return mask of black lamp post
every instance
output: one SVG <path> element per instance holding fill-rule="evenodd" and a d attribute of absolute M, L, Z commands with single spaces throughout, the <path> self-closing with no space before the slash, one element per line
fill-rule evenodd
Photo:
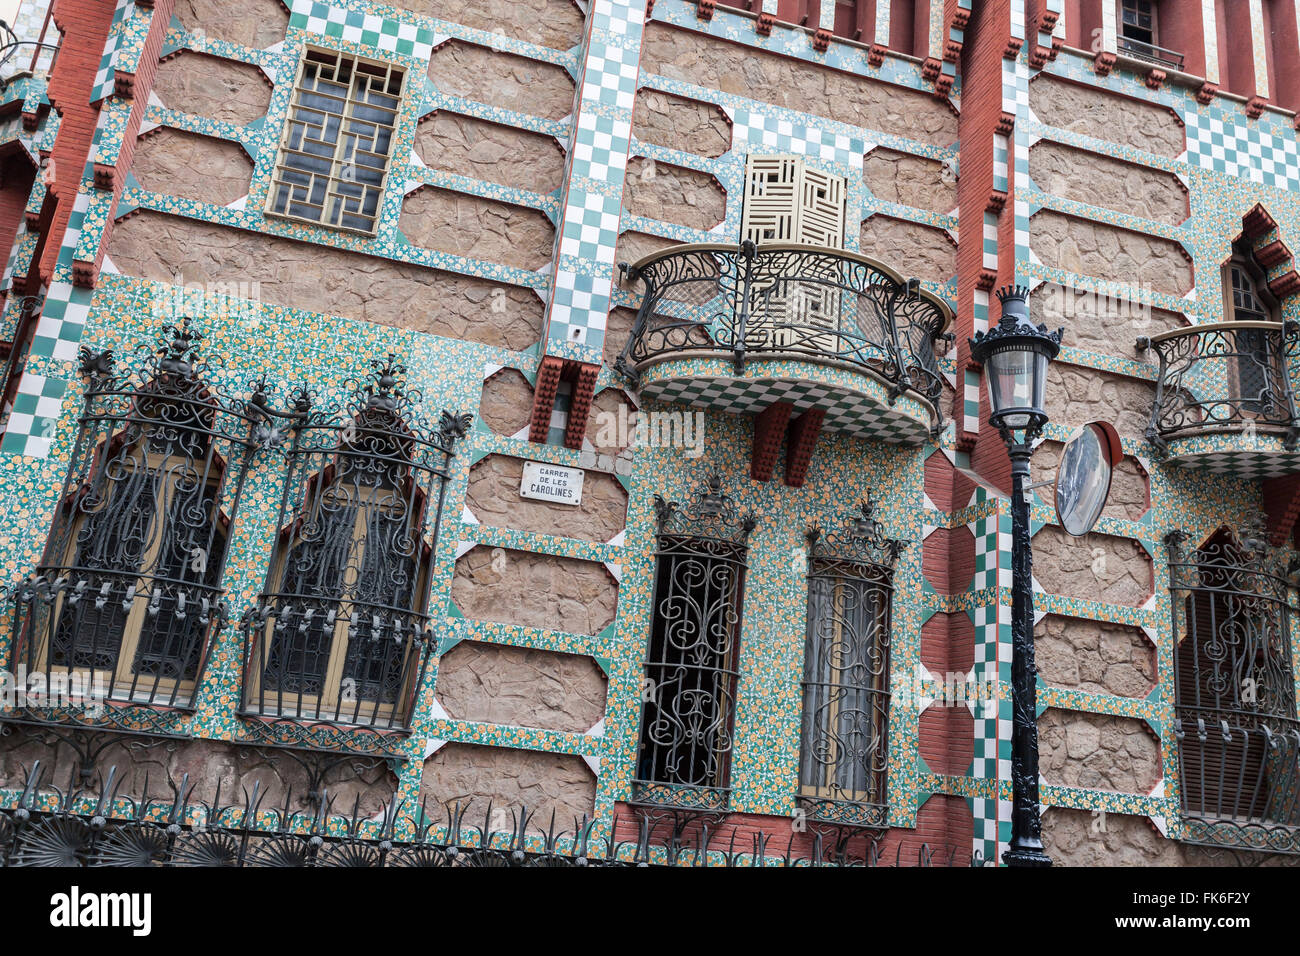
<path fill-rule="evenodd" d="M 1026 287 L 1006 287 L 996 293 L 1003 309 L 998 325 L 970 341 L 973 360 L 984 366 L 991 408 L 990 423 L 1001 432 L 1011 461 L 1012 565 L 1012 687 L 1013 721 L 1012 760 L 1013 809 L 1011 843 L 1002 860 L 1009 866 L 1051 866 L 1050 858 L 1043 851 L 1039 813 L 1039 758 L 1036 719 L 1036 673 L 1033 637 L 1032 555 L 1029 531 L 1029 506 L 1024 494 L 1029 480 L 1032 448 L 1048 419 L 1043 407 L 1048 364 L 1059 352 L 1063 329 L 1050 334 L 1044 325 L 1034 325 L 1029 318 Z"/>

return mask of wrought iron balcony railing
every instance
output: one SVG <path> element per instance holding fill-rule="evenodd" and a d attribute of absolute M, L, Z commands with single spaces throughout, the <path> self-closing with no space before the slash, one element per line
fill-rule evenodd
<path fill-rule="evenodd" d="M 1218 433 L 1282 433 L 1287 449 L 1295 446 L 1300 436 L 1300 420 L 1289 375 L 1300 341 L 1298 323 L 1244 321 L 1209 323 L 1137 339 L 1138 350 L 1154 349 L 1159 363 L 1159 380 L 1146 438 L 1165 452 L 1171 439 Z"/>
<path fill-rule="evenodd" d="M 917 279 L 906 280 L 882 264 L 854 252 L 806 245 L 745 243 L 739 245 L 691 244 L 674 247 L 620 267 L 629 278 L 643 282 L 646 291 L 630 338 L 616 366 L 635 381 L 647 366 L 667 358 L 729 353 L 739 373 L 750 358 L 792 357 L 848 366 L 889 384 L 891 400 L 908 391 L 936 408 L 943 382 L 932 344 L 944 336 L 949 313 L 941 299 L 921 290 Z"/>
<path fill-rule="evenodd" d="M 1183 70 L 1184 62 L 1184 54 L 1149 43 L 1120 35 L 1118 39 L 1118 51 L 1124 55 L 1160 66 L 1179 71 Z"/>

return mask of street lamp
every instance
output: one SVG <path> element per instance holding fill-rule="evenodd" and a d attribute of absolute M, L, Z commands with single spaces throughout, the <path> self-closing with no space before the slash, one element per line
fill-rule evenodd
<path fill-rule="evenodd" d="M 1043 406 L 1048 364 L 1059 352 L 1063 328 L 1050 334 L 1045 326 L 1031 323 L 1027 302 L 1028 288 L 1007 286 L 996 293 L 1003 310 L 997 326 L 969 341 L 973 359 L 984 366 L 991 409 L 990 422 L 1002 435 L 1011 462 L 1012 564 L 1012 693 L 1013 715 L 1012 764 L 1013 806 L 1011 843 L 1002 860 L 1009 866 L 1051 866 L 1050 858 L 1043 851 L 1039 813 L 1039 761 L 1036 719 L 1036 676 L 1033 636 L 1032 554 L 1029 532 L 1029 507 L 1025 495 L 1033 446 L 1048 418 Z"/>

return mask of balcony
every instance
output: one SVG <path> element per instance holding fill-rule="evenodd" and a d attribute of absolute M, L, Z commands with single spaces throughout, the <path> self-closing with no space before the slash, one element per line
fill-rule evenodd
<path fill-rule="evenodd" d="M 1129 37 L 1119 36 L 1117 45 L 1119 54 L 1167 69 L 1182 71 L 1184 66 L 1184 57 L 1182 53 Z"/>
<path fill-rule="evenodd" d="M 1145 436 L 1169 463 L 1253 477 L 1271 477 L 1300 471 L 1300 421 L 1292 384 L 1300 323 L 1240 321 L 1204 324 L 1137 339 L 1138 350 L 1154 350 L 1159 364 L 1157 392 Z"/>
<path fill-rule="evenodd" d="M 621 267 L 629 280 L 643 282 L 645 294 L 630 338 L 616 366 L 638 385 L 644 397 L 737 414 L 758 414 L 775 404 L 788 404 L 794 412 L 824 409 L 822 428 L 870 439 L 915 444 L 938 434 L 943 424 L 940 399 L 944 383 L 933 348 L 936 340 L 947 339 L 953 313 L 943 301 L 877 261 L 853 252 L 814 246 L 744 243 L 740 245 L 694 244 L 673 247 Z"/>

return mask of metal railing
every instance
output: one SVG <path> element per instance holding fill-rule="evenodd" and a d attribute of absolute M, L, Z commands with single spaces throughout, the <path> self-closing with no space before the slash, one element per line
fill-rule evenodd
<path fill-rule="evenodd" d="M 644 283 L 644 297 L 630 338 L 616 365 L 635 382 L 647 366 L 666 358 L 722 352 L 730 353 L 739 373 L 750 358 L 794 357 L 851 367 L 890 385 L 890 400 L 906 392 L 927 401 L 937 412 L 943 381 L 932 344 L 945 336 L 952 312 L 943 301 L 874 260 L 850 251 L 803 245 L 745 243 L 736 246 L 723 244 L 683 244 L 620 267 L 628 278 Z"/>
<path fill-rule="evenodd" d="M 1181 71 L 1184 65 L 1184 54 L 1142 41 L 1120 35 L 1117 39 L 1117 46 L 1118 52 L 1127 56 L 1174 70 Z"/>
<path fill-rule="evenodd" d="M 93 788 L 40 789 L 42 770 L 37 761 L 14 805 L 0 808 L 0 866 L 133 867 L 635 867 L 658 866 L 793 867 L 984 866 L 984 859 L 953 847 L 933 847 L 924 842 L 900 841 L 891 853 L 871 837 L 857 842 L 844 834 L 811 831 L 797 852 L 793 833 L 784 846 L 750 828 L 699 821 L 685 826 L 660 824 L 650 815 L 639 815 L 630 829 L 616 815 L 606 836 L 595 835 L 596 823 L 584 816 L 566 824 L 519 807 L 509 808 L 510 829 L 498 829 L 491 821 L 502 817 L 489 804 L 480 824 L 472 823 L 467 806 L 447 803 L 444 822 L 431 815 L 441 808 L 424 803 L 406 815 L 396 801 L 386 804 L 373 820 L 360 820 L 356 805 L 349 816 L 332 812 L 333 799 L 325 793 L 316 812 L 292 811 L 288 796 L 283 807 L 263 808 L 259 785 L 254 782 L 242 805 L 207 804 L 190 799 L 189 777 L 182 777 L 177 792 L 160 799 L 117 797 L 118 780 L 115 767 Z"/>
<path fill-rule="evenodd" d="M 1300 340 L 1300 323 L 1244 321 L 1209 323 L 1137 339 L 1138 350 L 1155 350 L 1159 364 L 1157 390 L 1145 437 L 1164 453 L 1170 439 L 1217 433 L 1283 433 L 1287 447 L 1292 449 L 1300 438 L 1300 420 L 1290 379 L 1291 368 Z"/>
<path fill-rule="evenodd" d="M 1175 689 L 1173 730 L 1178 743 L 1182 812 L 1187 842 L 1277 853 L 1300 853 L 1300 722 L 1297 718 L 1290 624 L 1293 613 L 1289 582 L 1254 529 L 1236 537 L 1224 529 L 1196 549 L 1185 549 L 1181 530 L 1168 535 L 1171 607 L 1173 616 Z"/>

